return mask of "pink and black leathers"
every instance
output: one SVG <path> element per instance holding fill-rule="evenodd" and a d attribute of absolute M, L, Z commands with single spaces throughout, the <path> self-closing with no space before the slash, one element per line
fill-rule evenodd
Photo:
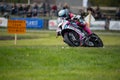
<path fill-rule="evenodd" d="M 78 15 L 74 15 L 73 13 L 69 13 L 69 19 L 71 19 L 75 21 L 78 26 L 83 28 L 83 30 L 87 32 L 88 35 L 91 35 L 92 33 L 90 29 L 88 28 L 87 24 L 82 21 L 81 23 L 80 20 L 80 16 Z"/>
<path fill-rule="evenodd" d="M 87 24 L 82 19 L 80 19 L 80 15 L 75 15 L 76 14 L 70 13 L 68 15 L 67 17 L 60 17 L 58 18 L 58 23 L 61 23 L 61 24 L 58 25 L 57 34 L 59 36 L 60 35 L 60 32 L 61 30 L 60 30 L 60 25 L 62 25 L 62 23 L 61 23 L 62 19 L 66 19 L 66 20 L 71 21 L 71 20 L 75 22 L 80 27 L 82 27 L 83 30 L 86 31 L 88 35 L 91 35 L 92 34 L 91 30 L 87 27 Z M 81 21 L 80 21 L 81 20 Z"/>

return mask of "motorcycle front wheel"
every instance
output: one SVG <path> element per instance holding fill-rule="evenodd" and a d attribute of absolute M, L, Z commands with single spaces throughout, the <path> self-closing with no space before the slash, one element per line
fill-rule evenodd
<path fill-rule="evenodd" d="M 80 39 L 78 33 L 77 33 L 74 31 L 70 31 L 65 33 L 64 34 L 64 42 L 68 44 L 69 46 L 76 47 L 80 46 Z"/>

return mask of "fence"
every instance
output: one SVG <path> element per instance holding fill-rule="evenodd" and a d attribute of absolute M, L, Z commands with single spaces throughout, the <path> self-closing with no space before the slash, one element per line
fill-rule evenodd
<path fill-rule="evenodd" d="M 29 29 L 36 29 L 40 30 L 41 29 L 52 30 L 56 30 L 57 28 L 57 20 L 56 19 L 52 19 L 50 20 L 46 19 L 32 18 L 12 18 L 12 20 L 26 20 L 26 28 Z M 106 21 L 96 21 L 92 23 L 90 29 L 93 30 L 120 30 L 120 21 L 118 21 L 110 20 L 109 23 L 106 23 Z M 5 18 L 0 18 L 0 27 L 4 27 L 7 28 L 7 21 L 9 21 Z"/>

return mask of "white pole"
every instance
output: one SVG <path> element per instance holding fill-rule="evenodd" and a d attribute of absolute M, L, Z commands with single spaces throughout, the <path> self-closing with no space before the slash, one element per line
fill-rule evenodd
<path fill-rule="evenodd" d="M 14 44 L 16 45 L 17 41 L 17 34 L 15 32 L 15 40 Z"/>
<path fill-rule="evenodd" d="M 28 4 L 30 4 L 30 0 L 28 0 Z"/>
<path fill-rule="evenodd" d="M 83 0 L 83 5 L 82 3 L 83 7 L 84 9 L 85 7 L 85 13 L 87 10 L 88 4 L 88 0 Z"/>
<path fill-rule="evenodd" d="M 83 7 L 87 8 L 88 6 L 88 0 L 83 0 Z"/>

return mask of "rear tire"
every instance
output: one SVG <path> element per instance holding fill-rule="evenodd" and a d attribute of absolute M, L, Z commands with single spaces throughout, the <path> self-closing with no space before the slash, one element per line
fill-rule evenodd
<path fill-rule="evenodd" d="M 99 38 L 101 37 L 99 37 L 95 34 L 93 33 L 90 37 L 89 41 L 93 42 L 94 46 L 92 47 L 103 47 L 103 41 Z"/>

